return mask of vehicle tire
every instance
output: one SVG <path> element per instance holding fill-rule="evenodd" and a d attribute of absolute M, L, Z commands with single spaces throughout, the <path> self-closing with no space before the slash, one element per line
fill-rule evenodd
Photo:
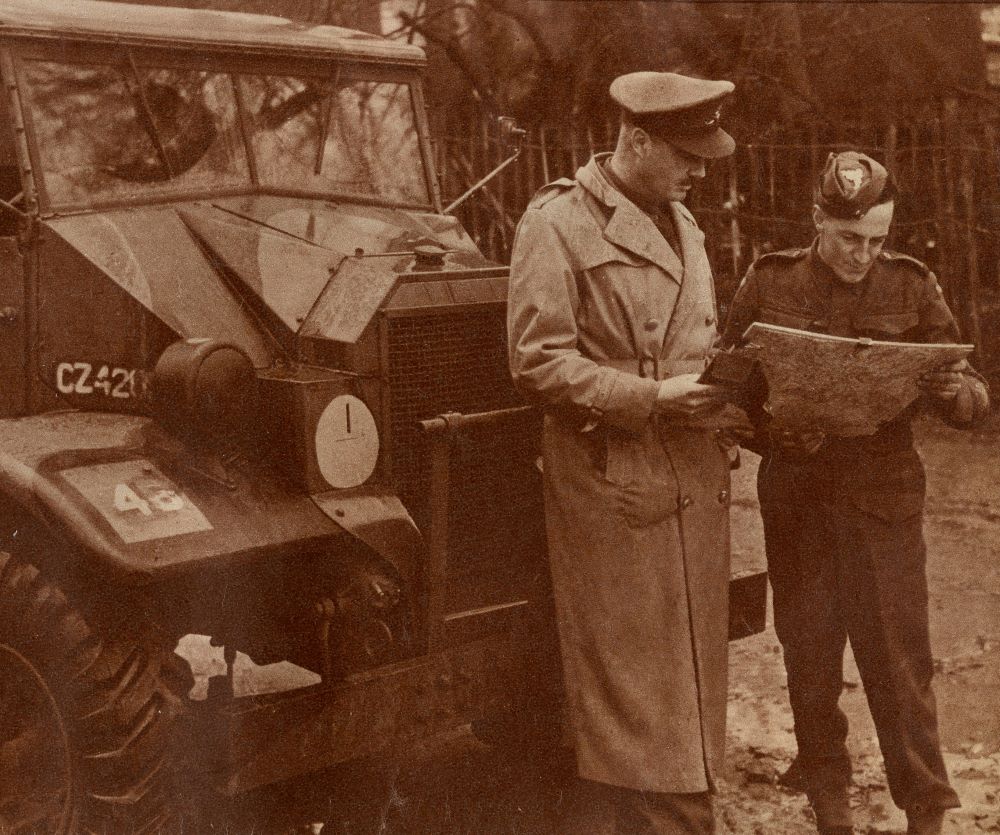
<path fill-rule="evenodd" d="M 186 663 L 127 615 L 120 626 L 101 634 L 36 567 L 12 555 L 0 552 L 0 833 L 163 833 L 179 829 L 170 763 L 171 729 L 183 710 L 191 675 Z"/>

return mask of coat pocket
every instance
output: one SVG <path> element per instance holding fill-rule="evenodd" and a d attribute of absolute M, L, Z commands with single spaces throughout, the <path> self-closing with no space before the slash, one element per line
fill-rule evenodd
<path fill-rule="evenodd" d="M 614 497 L 614 506 L 629 527 L 640 528 L 657 524 L 678 511 L 679 493 L 666 453 L 650 429 L 638 437 L 619 432 L 608 432 L 605 478 Z"/>
<path fill-rule="evenodd" d="M 813 330 L 819 328 L 821 324 L 813 314 L 808 311 L 794 311 L 764 306 L 761 311 L 761 321 L 765 323 L 802 330 Z"/>

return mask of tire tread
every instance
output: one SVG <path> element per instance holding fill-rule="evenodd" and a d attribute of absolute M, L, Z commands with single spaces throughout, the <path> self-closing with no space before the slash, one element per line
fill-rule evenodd
<path fill-rule="evenodd" d="M 76 772 L 74 830 L 105 834 L 166 833 L 180 828 L 171 800 L 170 731 L 186 706 L 184 662 L 136 623 L 114 635 L 99 635 L 56 585 L 49 583 L 32 564 L 0 551 L 0 639 L 31 660 L 49 684 L 63 714 L 74 751 Z"/>

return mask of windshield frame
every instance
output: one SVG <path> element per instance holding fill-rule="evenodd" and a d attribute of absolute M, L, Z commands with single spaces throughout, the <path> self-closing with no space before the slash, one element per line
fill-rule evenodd
<path fill-rule="evenodd" d="M 60 40 L 54 49 L 51 42 L 28 39 L 14 45 L 10 52 L 12 60 L 2 62 L 13 73 L 16 92 L 10 107 L 19 106 L 24 124 L 24 138 L 35 186 L 39 216 L 46 217 L 120 208 L 257 194 L 285 196 L 440 213 L 442 205 L 434 169 L 420 73 L 416 67 L 340 57 L 315 58 L 278 54 L 268 56 L 237 54 L 228 51 L 194 52 L 177 49 Z M 246 186 L 228 189 L 193 189 L 129 197 L 99 198 L 78 203 L 62 203 L 54 206 L 47 189 L 31 104 L 25 94 L 24 61 L 39 60 L 60 63 L 88 63 L 118 67 L 131 60 L 140 67 L 226 73 L 233 79 L 244 150 L 248 162 L 250 179 Z M 281 188 L 263 185 L 258 178 L 252 143 L 250 118 L 239 91 L 238 75 L 268 75 L 319 77 L 342 84 L 360 81 L 408 84 L 427 200 L 413 203 L 384 198 L 316 189 Z"/>

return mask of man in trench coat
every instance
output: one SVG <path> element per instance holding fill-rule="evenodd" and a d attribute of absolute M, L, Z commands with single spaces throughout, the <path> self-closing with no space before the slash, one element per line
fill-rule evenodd
<path fill-rule="evenodd" d="M 727 673 L 730 463 L 722 433 L 747 422 L 745 415 L 725 403 L 725 392 L 697 381 L 718 336 L 713 282 L 702 233 L 682 202 L 695 178 L 704 177 L 706 159 L 730 155 L 735 143 L 718 125 L 720 102 L 734 90 L 730 82 L 700 80 L 669 73 L 640 72 L 617 78 L 609 91 L 623 112 L 616 151 L 593 157 L 575 176 L 546 186 L 535 195 L 519 225 L 512 255 L 508 322 L 511 372 L 520 390 L 544 409 L 543 461 L 546 526 L 565 682 L 579 775 L 564 831 L 579 833 L 708 833 L 714 828 L 710 795 L 724 752 Z"/>

